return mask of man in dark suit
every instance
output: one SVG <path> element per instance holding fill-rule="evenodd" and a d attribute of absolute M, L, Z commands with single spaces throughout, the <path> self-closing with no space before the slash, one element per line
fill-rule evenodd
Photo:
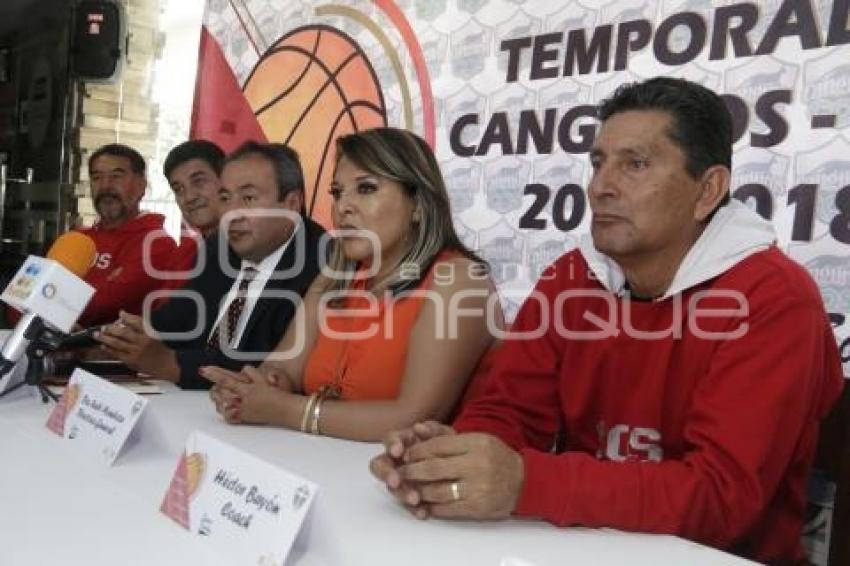
<path fill-rule="evenodd" d="M 297 154 L 285 145 L 248 142 L 228 157 L 221 175 L 222 188 L 219 193 L 222 216 L 216 245 L 209 245 L 199 252 L 199 275 L 191 279 L 183 289 L 174 292 L 168 303 L 153 313 L 148 320 L 122 313 L 119 323 L 106 326 L 96 337 L 112 355 L 138 371 L 172 381 L 184 388 L 206 388 L 210 384 L 198 375 L 198 369 L 207 364 L 237 369 L 246 364 L 258 365 L 277 344 L 293 316 L 302 296 L 320 270 L 320 251 L 323 228 L 304 215 L 303 176 Z"/>

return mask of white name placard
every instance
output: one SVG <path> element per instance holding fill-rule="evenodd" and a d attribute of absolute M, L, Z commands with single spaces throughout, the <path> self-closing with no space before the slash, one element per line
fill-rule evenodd
<path fill-rule="evenodd" d="M 318 487 L 312 483 L 198 431 L 190 435 L 160 508 L 163 513 L 191 532 L 206 536 L 211 544 L 235 563 L 268 566 L 282 566 L 302 525 Z"/>
<path fill-rule="evenodd" d="M 112 465 L 126 443 L 129 436 L 147 404 L 147 400 L 137 394 L 103 379 L 82 369 L 76 369 L 72 374 L 61 398 L 48 418 L 47 427 L 55 433 L 77 443 L 85 449 L 99 454 L 108 465 Z"/>

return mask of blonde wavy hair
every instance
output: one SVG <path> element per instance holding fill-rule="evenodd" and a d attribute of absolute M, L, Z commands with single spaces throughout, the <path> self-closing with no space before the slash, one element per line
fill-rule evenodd
<path fill-rule="evenodd" d="M 427 272 L 439 253 L 444 250 L 453 250 L 479 264 L 486 270 L 488 265 L 461 242 L 453 225 L 448 194 L 439 166 L 432 150 L 424 140 L 410 131 L 388 127 L 380 127 L 343 136 L 336 140 L 337 164 L 343 156 L 368 173 L 398 182 L 413 201 L 418 212 L 418 221 L 411 222 L 409 238 L 412 243 L 409 250 L 394 268 L 386 282 L 386 288 L 397 294 L 416 285 Z M 349 288 L 357 267 L 356 263 L 345 258 L 340 246 L 333 246 L 329 260 L 329 267 L 337 273 L 346 275 L 328 280 L 325 291 L 342 291 Z M 418 279 L 405 276 L 411 273 L 419 274 Z"/>

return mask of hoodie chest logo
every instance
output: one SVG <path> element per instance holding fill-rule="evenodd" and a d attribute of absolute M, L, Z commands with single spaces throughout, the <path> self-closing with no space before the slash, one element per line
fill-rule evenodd
<path fill-rule="evenodd" d="M 96 257 L 95 267 L 102 270 L 109 269 L 111 265 L 112 261 L 112 253 L 99 253 Z"/>
<path fill-rule="evenodd" d="M 658 430 L 646 427 L 632 427 L 626 424 L 617 424 L 609 428 L 604 421 L 600 421 L 597 426 L 598 442 L 596 458 L 602 460 L 606 459 L 614 462 L 637 461 L 644 461 L 659 462 L 663 460 L 663 449 L 661 445 L 662 436 Z"/>

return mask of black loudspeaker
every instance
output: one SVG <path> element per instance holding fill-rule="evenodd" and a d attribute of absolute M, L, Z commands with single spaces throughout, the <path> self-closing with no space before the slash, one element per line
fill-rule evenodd
<path fill-rule="evenodd" d="M 109 82 L 119 77 L 126 54 L 127 38 L 123 5 L 107 0 L 81 0 L 76 4 L 75 9 L 72 48 L 72 65 L 75 77 L 83 80 Z"/>

